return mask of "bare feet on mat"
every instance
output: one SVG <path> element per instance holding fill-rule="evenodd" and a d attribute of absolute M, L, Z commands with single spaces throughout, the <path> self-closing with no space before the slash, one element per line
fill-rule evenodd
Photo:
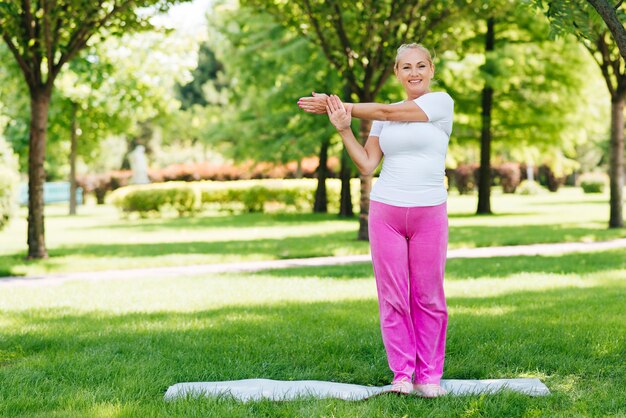
<path fill-rule="evenodd" d="M 414 384 L 413 387 L 415 394 L 420 397 L 429 398 L 433 398 L 443 396 L 449 392 L 444 389 L 438 384 Z"/>
<path fill-rule="evenodd" d="M 404 395 L 409 395 L 413 393 L 413 385 L 409 379 L 404 378 L 398 381 L 394 381 L 391 386 L 388 392 Z"/>

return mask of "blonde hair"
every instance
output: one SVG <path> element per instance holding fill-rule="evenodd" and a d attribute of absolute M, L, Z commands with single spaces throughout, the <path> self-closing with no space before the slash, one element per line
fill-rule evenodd
<path fill-rule="evenodd" d="M 397 68 L 401 54 L 405 51 L 409 49 L 418 49 L 425 53 L 428 61 L 432 68 L 433 64 L 431 54 L 429 50 L 421 44 L 415 43 L 410 43 L 408 44 L 402 44 L 397 50 L 397 55 L 396 55 L 394 68 Z"/>

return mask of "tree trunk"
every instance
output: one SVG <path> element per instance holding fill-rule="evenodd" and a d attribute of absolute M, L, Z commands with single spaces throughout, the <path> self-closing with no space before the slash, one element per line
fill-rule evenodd
<path fill-rule="evenodd" d="M 76 197 L 77 189 L 76 169 L 77 147 L 77 115 L 78 107 L 76 103 L 72 103 L 71 133 L 70 164 L 70 179 L 69 177 L 70 186 L 69 215 L 76 215 L 77 201 Z"/>
<path fill-rule="evenodd" d="M 352 174 L 351 161 L 346 149 L 342 142 L 341 164 L 340 175 L 341 183 L 340 204 L 339 217 L 352 217 L 354 216 L 352 203 L 350 182 Z M 352 89 L 349 83 L 345 83 L 343 89 L 343 93 L 344 101 L 349 102 L 351 101 Z"/>
<path fill-rule="evenodd" d="M 624 228 L 623 211 L 624 166 L 624 107 L 625 95 L 622 93 L 618 93 L 612 98 L 611 109 L 611 123 L 610 156 L 609 173 L 610 181 L 610 211 L 609 228 Z"/>
<path fill-rule="evenodd" d="M 45 181 L 45 171 L 44 167 L 48 113 L 50 103 L 51 93 L 44 91 L 37 91 L 31 90 L 31 116 L 29 142 L 29 200 L 28 223 L 28 259 L 40 259 L 48 257 L 45 242 L 44 213 L 44 202 L 43 189 Z"/>
<path fill-rule="evenodd" d="M 358 240 L 369 240 L 368 225 L 369 203 L 369 197 L 372 181 L 372 175 L 366 175 L 360 174 L 360 206 L 359 225 Z M 371 126 L 371 121 L 367 120 L 360 120 L 360 142 L 364 145 L 368 138 Z M 362 102 L 366 102 L 369 100 L 362 100 Z"/>
<path fill-rule="evenodd" d="M 319 165 L 317 169 L 318 181 L 315 197 L 313 212 L 318 213 L 327 213 L 327 204 L 326 181 L 328 174 L 328 168 L 327 164 L 328 154 L 328 149 L 330 140 L 326 138 L 322 143 L 319 156 Z"/>
<path fill-rule="evenodd" d="M 351 180 L 351 164 L 349 156 L 345 147 L 342 148 L 341 159 L 341 168 L 340 172 L 341 184 L 341 191 L 340 206 L 339 217 L 354 217 L 352 203 L 350 182 Z"/>
<path fill-rule="evenodd" d="M 490 164 L 491 142 L 491 121 L 493 98 L 493 90 L 486 80 L 482 93 L 482 117 L 481 140 L 481 158 L 479 172 L 477 214 L 491 214 L 490 200 L 491 184 L 491 169 Z M 487 21 L 487 31 L 485 41 L 485 52 L 486 60 L 490 60 L 489 53 L 494 50 L 495 37 L 494 30 L 494 19 L 490 17 Z"/>

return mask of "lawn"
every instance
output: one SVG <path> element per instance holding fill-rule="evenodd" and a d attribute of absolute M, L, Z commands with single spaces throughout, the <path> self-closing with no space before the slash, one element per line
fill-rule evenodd
<path fill-rule="evenodd" d="M 83 206 L 76 217 L 66 216 L 66 206 L 47 206 L 46 231 L 49 260 L 26 261 L 26 210 L 0 233 L 0 276 L 41 274 L 48 272 L 83 271 L 228 262 L 354 254 L 363 254 L 369 252 L 368 243 L 355 240 L 359 222 L 355 219 L 341 219 L 332 214 L 310 214 L 276 213 L 270 215 L 209 213 L 193 218 L 159 218 L 123 220 L 112 206 Z M 585 195 L 579 188 L 565 188 L 556 193 L 548 193 L 536 196 L 504 195 L 495 190 L 492 204 L 495 216 L 475 216 L 476 196 L 451 195 L 449 201 L 450 225 L 450 248 L 556 242 L 595 241 L 626 237 L 626 230 L 608 230 L 608 195 Z"/>
<path fill-rule="evenodd" d="M 162 401 L 166 387 L 179 382 L 267 378 L 283 380 L 317 379 L 368 385 L 385 385 L 391 378 L 380 337 L 374 282 L 369 264 L 197 277 L 122 279 L 94 282 L 70 281 L 52 286 L 0 284 L 0 417 L 162 417 L 335 416 L 339 417 L 404 416 L 482 416 L 515 417 L 626 416 L 626 311 L 623 306 L 626 289 L 626 249 L 612 251 L 558 256 L 450 260 L 447 267 L 446 288 L 450 317 L 444 378 L 465 379 L 539 377 L 553 393 L 546 397 L 532 397 L 513 393 L 428 399 L 387 396 L 356 402 L 304 398 L 293 402 L 256 402 L 244 404 L 226 397 Z"/>

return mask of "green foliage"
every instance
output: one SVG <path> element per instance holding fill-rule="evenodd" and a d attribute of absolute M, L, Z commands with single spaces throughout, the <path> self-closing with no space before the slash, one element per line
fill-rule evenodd
<path fill-rule="evenodd" d="M 535 181 L 523 180 L 518 187 L 516 192 L 521 195 L 535 195 L 543 193 L 545 190 L 539 183 Z"/>
<path fill-rule="evenodd" d="M 9 145 L 0 134 L 0 231 L 8 223 L 14 212 L 17 200 L 17 193 L 19 181 L 18 164 L 17 157 Z"/>
<path fill-rule="evenodd" d="M 206 86 L 208 82 L 218 92 L 227 87 L 227 83 L 223 80 L 223 65 L 216 57 L 214 53 L 208 44 L 202 43 L 199 48 L 197 66 L 192 72 L 192 80 L 183 85 L 179 83 L 176 84 L 177 95 L 181 103 L 181 110 L 190 109 L 193 105 L 206 106 L 210 104 L 220 104 L 221 102 L 218 98 L 209 96 Z"/>
<path fill-rule="evenodd" d="M 484 57 L 485 16 L 496 12 L 491 5 L 479 13 L 475 25 L 467 30 L 467 39 L 461 47 L 442 54 L 436 76 L 441 84 L 455 99 L 455 124 L 450 153 L 460 162 L 473 160 L 468 146 L 480 139 L 482 123 L 481 114 L 481 92 L 486 84 L 494 89 L 491 125 L 493 153 L 507 160 L 525 161 L 531 149 L 543 160 L 535 162 L 554 164 L 552 155 L 564 152 L 572 159 L 576 156 L 575 147 L 606 127 L 599 118 L 580 118 L 579 114 L 593 114 L 607 110 L 602 97 L 598 97 L 598 85 L 602 89 L 600 75 L 586 57 L 583 50 L 571 39 L 549 40 L 549 26 L 542 15 L 516 2 L 503 2 L 509 4 L 495 16 L 495 50 Z"/>
<path fill-rule="evenodd" d="M 116 190 L 110 196 L 109 201 L 125 213 L 138 213 L 142 218 L 152 214 L 165 213 L 173 208 L 179 215 L 192 215 L 202 210 L 213 207 L 231 212 L 242 210 L 248 213 L 263 213 L 270 207 L 300 212 L 311 209 L 314 201 L 316 184 L 314 179 L 302 179 L 300 180 L 250 180 L 234 181 L 170 182 L 162 184 L 125 186 Z M 330 207 L 335 210 L 339 205 L 340 185 L 339 180 L 327 180 L 327 190 Z M 355 180 L 352 185 L 354 197 L 359 184 Z"/>
<path fill-rule="evenodd" d="M 578 183 L 585 193 L 603 193 L 605 189 L 609 182 L 608 176 L 604 173 L 586 173 L 581 175 L 578 179 Z"/>
<path fill-rule="evenodd" d="M 328 65 L 332 65 L 340 74 L 351 90 L 361 100 L 371 101 L 375 98 L 391 74 L 397 47 L 404 43 L 413 42 L 423 42 L 435 49 L 449 41 L 457 22 L 457 12 L 459 8 L 467 6 L 465 1 L 398 2 L 393 0 L 344 1 L 328 2 L 319 1 L 241 0 L 242 5 L 255 7 L 270 13 L 282 24 L 294 29 L 322 50 Z"/>
<path fill-rule="evenodd" d="M 525 0 L 525 2 L 534 4 L 538 8 L 547 16 L 551 24 L 551 37 L 561 36 L 568 34 L 572 34 L 581 40 L 584 39 L 594 42 L 596 38 L 598 31 L 603 31 L 605 27 L 603 20 L 587 0 L 569 0 L 565 1 L 561 0 Z M 621 21 L 625 20 L 626 15 L 622 9 L 618 9 L 617 13 Z"/>
<path fill-rule="evenodd" d="M 258 161 L 287 162 L 318 154 L 321 142 L 332 136 L 336 132 L 325 116 L 305 115 L 296 105 L 297 98 L 311 94 L 311 88 L 337 92 L 342 89 L 338 74 L 329 67 L 320 49 L 300 36 L 292 29 L 283 27 L 271 16 L 258 10 L 247 7 L 236 7 L 225 2 L 216 6 L 210 18 L 211 26 L 215 32 L 210 38 L 221 40 L 213 45 L 218 60 L 224 64 L 224 75 L 230 82 L 228 104 L 211 115 L 213 122 L 205 130 L 204 139 L 215 144 L 221 144 L 221 151 L 237 161 L 253 160 Z"/>
<path fill-rule="evenodd" d="M 199 189 L 186 183 L 174 182 L 164 184 L 150 185 L 127 186 L 120 188 L 113 192 L 110 198 L 111 202 L 125 213 L 129 213 L 133 212 L 138 213 L 141 217 L 145 217 L 151 214 L 157 214 L 162 211 L 173 210 L 177 212 L 179 216 L 192 215 L 200 208 L 201 200 Z"/>

